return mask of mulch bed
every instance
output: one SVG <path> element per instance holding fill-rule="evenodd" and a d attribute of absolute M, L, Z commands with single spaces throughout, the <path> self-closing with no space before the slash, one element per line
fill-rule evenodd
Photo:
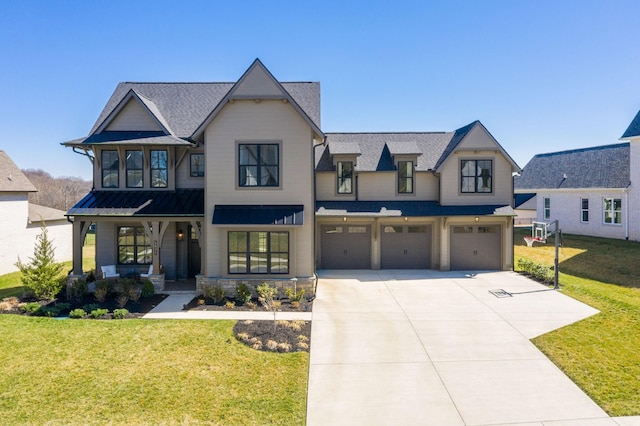
<path fill-rule="evenodd" d="M 309 351 L 311 328 L 311 321 L 295 320 L 290 321 L 286 320 L 266 321 L 240 320 L 234 326 L 233 330 L 236 337 L 239 341 L 257 350 L 272 352 L 286 352 Z"/>
<path fill-rule="evenodd" d="M 191 300 L 188 304 L 184 306 L 184 310 L 215 311 L 265 311 L 264 307 L 255 299 L 252 300 L 255 306 L 251 306 L 237 302 L 236 302 L 234 298 L 226 298 L 224 302 L 215 303 L 210 299 L 206 299 L 202 296 L 198 296 Z M 280 301 L 281 305 L 277 312 L 310 312 L 312 309 L 312 301 L 306 300 L 301 301 L 297 307 L 291 303 L 288 299 L 282 299 Z M 226 301 L 233 302 L 233 309 L 226 306 Z"/>

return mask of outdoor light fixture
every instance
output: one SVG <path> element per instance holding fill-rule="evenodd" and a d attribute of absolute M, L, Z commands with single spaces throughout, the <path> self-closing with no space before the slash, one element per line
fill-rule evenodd
<path fill-rule="evenodd" d="M 408 217 L 404 217 L 404 221 L 407 222 L 408 221 Z"/>
<path fill-rule="evenodd" d="M 180 241 L 182 241 L 184 237 L 184 233 L 182 229 L 179 229 L 177 233 L 177 239 Z"/>
<path fill-rule="evenodd" d="M 474 221 L 475 219 L 475 222 L 479 222 L 479 217 L 475 217 Z"/>
<path fill-rule="evenodd" d="M 347 217 L 345 217 L 347 216 L 343 217 L 343 222 L 346 222 L 347 221 Z"/>

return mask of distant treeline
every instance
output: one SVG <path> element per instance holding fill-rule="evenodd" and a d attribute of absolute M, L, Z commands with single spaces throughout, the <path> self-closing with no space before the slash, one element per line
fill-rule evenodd
<path fill-rule="evenodd" d="M 86 195 L 92 188 L 92 182 L 76 177 L 62 177 L 54 178 L 46 171 L 39 169 L 27 169 L 22 171 L 36 188 L 39 192 L 29 193 L 29 202 L 66 211 Z"/>

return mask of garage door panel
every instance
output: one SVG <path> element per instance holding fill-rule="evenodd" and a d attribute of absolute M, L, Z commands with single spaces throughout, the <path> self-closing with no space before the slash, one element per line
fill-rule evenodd
<path fill-rule="evenodd" d="M 450 236 L 450 266 L 452 270 L 497 270 L 502 269 L 501 254 L 501 228 L 498 224 L 488 226 L 452 226 Z"/>
<path fill-rule="evenodd" d="M 395 225 L 387 225 L 381 227 L 381 269 L 426 269 L 430 268 L 431 252 L 431 226 L 425 225 L 399 226 Z"/>
<path fill-rule="evenodd" d="M 325 269 L 371 269 L 371 264 L 370 256 L 371 252 L 371 237 L 370 226 L 348 225 L 340 225 L 336 226 L 324 225 L 320 228 L 322 233 L 321 240 L 321 267 Z"/>

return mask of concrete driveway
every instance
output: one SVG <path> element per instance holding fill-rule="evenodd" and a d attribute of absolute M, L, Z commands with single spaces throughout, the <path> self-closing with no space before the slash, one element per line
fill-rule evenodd
<path fill-rule="evenodd" d="M 317 296 L 314 303 L 307 418 L 307 425 L 561 425 L 613 425 L 626 423 L 610 418 L 528 340 L 533 337 L 596 314 L 595 309 L 512 272 L 488 272 L 475 275 L 461 272 L 411 271 L 320 271 Z M 489 290 L 504 289 L 513 296 L 497 297 Z"/>

